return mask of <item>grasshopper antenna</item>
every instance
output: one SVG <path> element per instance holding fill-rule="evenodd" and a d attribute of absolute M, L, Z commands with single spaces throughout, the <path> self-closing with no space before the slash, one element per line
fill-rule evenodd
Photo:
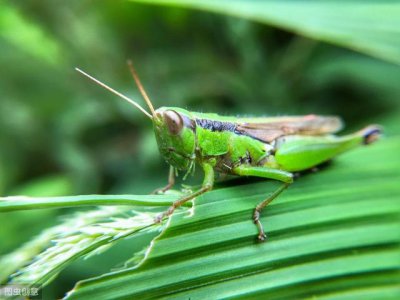
<path fill-rule="evenodd" d="M 138 75 L 135 69 L 131 60 L 128 60 L 127 63 L 129 68 L 132 75 L 141 94 L 145 100 L 153 116 L 153 118 L 156 118 L 156 114 L 153 106 L 148 96 L 141 83 Z"/>
<path fill-rule="evenodd" d="M 93 81 L 99 85 L 106 89 L 125 100 L 140 110 L 147 116 L 151 119 L 153 119 L 152 115 L 151 115 L 143 108 L 137 103 L 131 99 L 115 90 L 88 74 L 78 68 L 75 68 L 75 70 Z M 154 110 L 153 112 L 152 110 L 153 116 L 155 116 Z"/>

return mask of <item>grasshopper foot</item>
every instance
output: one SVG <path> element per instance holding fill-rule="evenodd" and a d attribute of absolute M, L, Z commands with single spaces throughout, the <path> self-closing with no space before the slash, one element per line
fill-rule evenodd
<path fill-rule="evenodd" d="M 260 217 L 260 211 L 256 209 L 254 212 L 253 218 L 254 222 L 257 226 L 259 232 L 258 237 L 258 241 L 263 242 L 266 240 L 267 236 L 264 231 L 263 228 L 263 227 L 259 219 Z"/>
<path fill-rule="evenodd" d="M 157 215 L 154 219 L 154 223 L 158 224 L 159 222 L 160 224 L 163 218 L 163 214 L 161 214 Z"/>
<path fill-rule="evenodd" d="M 163 194 L 168 190 L 164 188 L 158 188 L 154 190 L 150 193 L 153 195 Z"/>
<path fill-rule="evenodd" d="M 173 185 L 171 184 L 169 184 L 163 187 L 159 188 L 158 188 L 152 191 L 151 194 L 155 194 L 155 195 L 159 194 L 163 194 L 172 188 Z"/>
<path fill-rule="evenodd" d="M 266 236 L 265 232 L 260 232 L 258 236 L 258 241 L 260 242 L 264 242 L 267 238 L 267 234 Z"/>

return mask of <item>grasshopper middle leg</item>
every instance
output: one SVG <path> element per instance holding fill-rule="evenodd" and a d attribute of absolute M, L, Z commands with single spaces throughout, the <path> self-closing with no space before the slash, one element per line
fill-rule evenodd
<path fill-rule="evenodd" d="M 174 210 L 182 205 L 186 202 L 191 200 L 204 193 L 212 189 L 212 188 L 214 181 L 214 171 L 212 166 L 208 164 L 204 163 L 202 166 L 204 171 L 205 176 L 203 181 L 202 188 L 197 191 L 186 196 L 174 202 L 173 203 L 166 211 L 162 213 L 157 216 L 156 217 L 154 221 L 157 223 L 161 222 L 163 218 L 170 216 L 174 211 Z"/>
<path fill-rule="evenodd" d="M 285 171 L 264 167 L 244 166 L 240 166 L 234 169 L 235 174 L 242 176 L 252 176 L 265 178 L 278 180 L 284 182 L 284 185 L 282 186 L 266 199 L 258 204 L 255 209 L 253 214 L 253 218 L 254 222 L 257 226 L 259 232 L 258 237 L 259 241 L 264 241 L 267 237 L 260 221 L 260 215 L 263 208 L 265 207 L 283 191 L 293 182 L 293 174 Z"/>

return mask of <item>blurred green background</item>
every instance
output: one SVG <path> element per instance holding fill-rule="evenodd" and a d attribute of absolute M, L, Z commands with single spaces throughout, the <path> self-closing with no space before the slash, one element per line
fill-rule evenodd
<path fill-rule="evenodd" d="M 126 66 L 126 59 L 133 60 L 142 81 L 155 106 L 177 106 L 196 111 L 214 112 L 226 115 L 245 115 L 249 116 L 317 113 L 342 116 L 346 124 L 346 131 L 356 130 L 370 123 L 383 124 L 387 136 L 398 134 L 400 130 L 400 66 L 349 50 L 305 38 L 265 25 L 233 17 L 192 10 L 162 6 L 152 6 L 123 1 L 0 1 L 0 195 L 54 196 L 58 195 L 148 193 L 166 182 L 168 167 L 159 155 L 149 120 L 139 111 L 81 76 L 73 68 L 79 67 L 139 102 L 143 103 Z M 56 223 L 57 217 L 67 211 L 44 210 L 32 212 L 2 214 L 0 232 L 0 254 L 7 253 L 44 228 Z M 73 268 L 49 289 L 57 289 L 60 297 L 79 278 L 87 277 L 99 272 L 95 259 L 90 268 Z M 101 267 L 106 270 L 121 261 L 116 251 L 107 265 Z M 120 246 L 120 252 L 133 253 L 132 248 Z"/>

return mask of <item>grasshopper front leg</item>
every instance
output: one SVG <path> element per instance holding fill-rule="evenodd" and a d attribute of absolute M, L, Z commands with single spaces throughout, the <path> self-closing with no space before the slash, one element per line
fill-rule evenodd
<path fill-rule="evenodd" d="M 253 218 L 254 222 L 257 226 L 259 232 L 258 239 L 263 242 L 267 237 L 260 221 L 260 215 L 263 208 L 265 207 L 283 191 L 293 182 L 293 174 L 285 171 L 265 167 L 261 167 L 247 166 L 243 165 L 233 169 L 234 173 L 240 176 L 252 176 L 265 178 L 277 180 L 284 182 L 284 185 L 282 186 L 266 199 L 257 205 L 254 211 Z"/>
<path fill-rule="evenodd" d="M 213 167 L 209 164 L 208 163 L 204 163 L 203 162 L 202 167 L 204 171 L 204 178 L 202 186 L 199 190 L 184 197 L 174 202 L 173 203 L 166 211 L 156 216 L 155 221 L 156 223 L 160 223 L 164 218 L 170 216 L 174 211 L 174 210 L 182 205 L 186 202 L 191 200 L 200 195 L 212 189 L 214 181 L 214 171 Z"/>
<path fill-rule="evenodd" d="M 150 194 L 153 194 L 164 193 L 169 190 L 174 186 L 175 182 L 175 170 L 173 166 L 170 166 L 168 180 L 168 184 L 165 186 L 161 188 L 159 188 L 155 190 Z"/>

